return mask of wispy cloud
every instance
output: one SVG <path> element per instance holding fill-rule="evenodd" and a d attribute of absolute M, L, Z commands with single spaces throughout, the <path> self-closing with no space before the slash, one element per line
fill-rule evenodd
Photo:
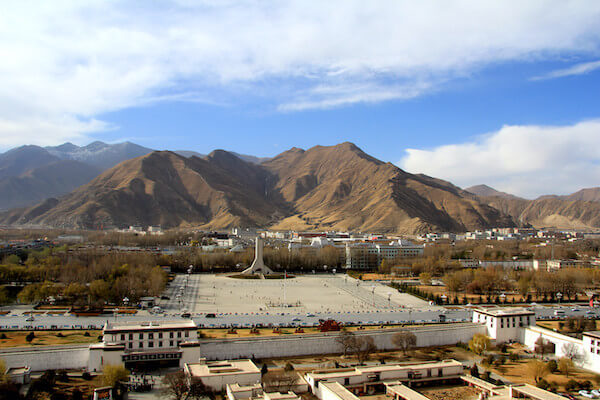
<path fill-rule="evenodd" d="M 535 125 L 515 126 L 504 126 L 499 131 L 480 136 L 468 142 L 441 146 L 429 150 L 409 149 L 398 165 L 410 172 L 423 173 L 448 180 L 463 187 L 479 184 L 485 184 L 506 192 L 530 198 L 546 194 L 564 194 L 573 192 L 583 187 L 597 186 L 600 181 L 600 157 L 597 151 L 597 144 L 600 137 L 600 120 L 592 120 L 565 126 L 539 126 Z"/>
<path fill-rule="evenodd" d="M 91 132 L 107 128 L 96 119 L 104 113 L 162 101 L 191 101 L 225 104 L 257 96 L 285 112 L 412 98 L 438 90 L 444 83 L 499 62 L 534 59 L 554 59 L 565 54 L 592 54 L 600 48 L 600 2 L 581 1 L 557 2 L 540 0 L 516 3 L 503 1 L 388 1 L 332 0 L 327 2 L 306 0 L 274 1 L 199 1 L 176 0 L 162 2 L 132 1 L 122 2 L 59 0 L 44 3 L 24 0 L 3 4 L 0 22 L 0 146 L 16 142 L 19 137 L 11 137 L 15 131 L 26 132 L 19 140 L 81 141 Z"/>
<path fill-rule="evenodd" d="M 555 70 L 542 75 L 531 78 L 531 80 L 545 80 L 559 78 L 569 76 L 586 74 L 600 68 L 600 60 L 596 61 L 586 62 L 580 63 L 567 68 Z"/>

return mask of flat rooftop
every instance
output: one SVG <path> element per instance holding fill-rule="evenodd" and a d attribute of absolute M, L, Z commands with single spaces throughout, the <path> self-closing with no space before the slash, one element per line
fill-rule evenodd
<path fill-rule="evenodd" d="M 191 377 L 197 378 L 227 375 L 252 374 L 257 373 L 261 374 L 257 366 L 249 359 L 242 359 L 240 360 L 234 360 L 199 363 L 193 363 L 185 364 L 185 368 Z"/>
<path fill-rule="evenodd" d="M 153 321 L 137 323 L 126 322 L 120 323 L 115 323 L 107 322 L 104 328 L 104 333 L 115 333 L 135 331 L 146 331 L 169 330 L 193 330 L 197 329 L 195 323 L 191 320 L 175 321 Z"/>
<path fill-rule="evenodd" d="M 496 317 L 503 316 L 512 316 L 531 315 L 535 315 L 534 311 L 530 311 L 525 308 L 521 307 L 497 307 L 493 308 L 476 308 L 472 310 L 479 313 Z"/>
<path fill-rule="evenodd" d="M 395 383 L 391 384 L 386 384 L 387 392 L 393 394 L 394 396 L 399 395 L 401 398 L 409 400 L 429 400 L 429 398 L 404 385 L 400 383 Z"/>
<path fill-rule="evenodd" d="M 337 382 L 321 382 L 322 389 L 325 388 L 337 396 L 338 399 L 343 400 L 358 400 L 360 399 L 344 387 L 344 386 Z"/>
<path fill-rule="evenodd" d="M 385 372 L 385 371 L 426 369 L 433 368 L 440 368 L 452 366 L 458 366 L 462 368 L 462 364 L 458 361 L 449 359 L 450 360 L 414 363 L 390 364 L 386 364 L 371 366 L 364 366 L 362 367 L 326 370 L 317 370 L 306 374 L 318 380 L 354 376 L 370 373 Z"/>

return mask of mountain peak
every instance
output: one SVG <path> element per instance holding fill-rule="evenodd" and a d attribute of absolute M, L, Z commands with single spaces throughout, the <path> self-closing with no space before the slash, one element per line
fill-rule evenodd
<path fill-rule="evenodd" d="M 465 189 L 464 190 L 470 193 L 474 194 L 478 196 L 482 196 L 486 197 L 493 196 L 507 198 L 517 198 L 517 196 L 504 192 L 499 191 L 487 185 L 483 184 L 472 186 Z"/>

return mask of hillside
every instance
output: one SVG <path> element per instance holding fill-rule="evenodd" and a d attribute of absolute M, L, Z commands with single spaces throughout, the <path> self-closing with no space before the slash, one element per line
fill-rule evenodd
<path fill-rule="evenodd" d="M 489 193 L 489 195 L 482 194 L 478 196 L 480 200 L 497 209 L 504 214 L 511 216 L 514 221 L 521 226 L 530 225 L 540 228 L 585 229 L 596 229 L 600 227 L 600 203 L 598 199 L 599 192 L 597 188 L 581 190 L 571 195 L 563 196 L 547 195 L 534 200 L 528 200 L 504 193 L 484 185 L 465 189 L 474 193 Z M 482 191 L 481 186 L 486 186 Z"/>
<path fill-rule="evenodd" d="M 65 160 L 59 160 L 43 166 L 26 171 L 18 176 L 11 176 L 0 179 L 0 210 L 35 204 L 49 197 L 59 196 L 72 191 L 78 187 L 90 181 L 100 173 L 99 169 L 77 161 Z"/>
<path fill-rule="evenodd" d="M 203 159 L 196 157 L 187 158 L 171 152 L 156 152 L 124 162 L 105 172 L 89 183 L 58 200 L 49 200 L 35 207 L 5 213 L 0 218 L 1 223 L 93 228 L 115 226 L 160 224 L 165 227 L 190 226 L 219 229 L 235 226 L 254 226 L 284 229 L 340 229 L 415 233 L 432 229 L 457 231 L 495 226 L 512 226 L 512 220 L 493 208 L 479 201 L 477 197 L 446 182 L 425 176 L 406 173 L 392 164 L 382 162 L 366 154 L 350 142 L 334 146 L 317 146 L 305 151 L 294 148 L 258 165 L 244 160 L 227 151 L 215 151 Z"/>

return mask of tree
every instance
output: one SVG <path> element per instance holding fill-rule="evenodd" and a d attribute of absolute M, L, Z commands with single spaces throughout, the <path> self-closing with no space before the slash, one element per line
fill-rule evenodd
<path fill-rule="evenodd" d="M 2 359 L 0 359 L 0 383 L 6 383 L 8 379 L 6 373 L 7 369 L 5 361 Z"/>
<path fill-rule="evenodd" d="M 406 355 L 409 349 L 416 346 L 417 342 L 417 338 L 414 333 L 404 330 L 393 335 L 391 340 L 394 345 L 403 351 L 404 355 Z"/>
<path fill-rule="evenodd" d="M 480 355 L 491 348 L 491 342 L 489 337 L 485 335 L 480 333 L 476 333 L 473 337 L 468 344 L 469 349 L 476 354 Z"/>
<path fill-rule="evenodd" d="M 353 332 L 345 330 L 343 330 L 335 340 L 339 344 L 343 351 L 343 355 L 346 356 L 348 351 L 356 347 L 356 343 L 357 339 Z"/>
<path fill-rule="evenodd" d="M 419 276 L 419 281 L 420 279 L 421 284 L 426 285 L 431 285 L 432 277 L 430 273 L 426 272 L 422 272 Z"/>
<path fill-rule="evenodd" d="M 529 375 L 534 378 L 536 385 L 542 379 L 549 374 L 549 371 L 546 364 L 542 361 L 535 359 L 531 359 L 526 365 L 527 370 Z"/>
<path fill-rule="evenodd" d="M 119 365 L 105 365 L 103 372 L 103 376 L 102 378 L 103 382 L 106 386 L 115 387 L 119 382 L 123 381 L 128 380 L 129 375 L 129 371 L 123 366 Z"/>
<path fill-rule="evenodd" d="M 578 350 L 578 346 L 573 343 L 565 343 L 562 347 L 561 349 L 563 353 L 564 357 L 572 361 L 573 362 L 577 361 L 580 357 L 581 356 Z"/>
<path fill-rule="evenodd" d="M 470 370 L 471 376 L 476 377 L 474 378 L 479 378 L 479 376 L 480 376 L 478 367 L 476 363 L 474 363 Z"/>
<path fill-rule="evenodd" d="M 574 363 L 571 358 L 564 357 L 560 359 L 559 359 L 557 367 L 559 371 L 567 377 L 569 377 L 569 373 L 574 369 Z"/>
<path fill-rule="evenodd" d="M 354 349 L 353 349 L 359 363 L 360 364 L 364 363 L 377 348 L 374 342 L 374 339 L 370 336 L 364 336 L 358 338 L 355 345 Z"/>
<path fill-rule="evenodd" d="M 263 383 L 266 391 L 275 391 L 285 393 L 291 390 L 298 379 L 298 373 L 291 371 L 287 371 L 274 371 L 270 372 L 263 377 Z"/>
<path fill-rule="evenodd" d="M 182 400 L 186 398 L 189 390 L 187 380 L 183 371 L 177 371 L 177 372 L 166 374 L 162 381 L 163 385 L 163 394 L 167 397 L 176 400 Z"/>

